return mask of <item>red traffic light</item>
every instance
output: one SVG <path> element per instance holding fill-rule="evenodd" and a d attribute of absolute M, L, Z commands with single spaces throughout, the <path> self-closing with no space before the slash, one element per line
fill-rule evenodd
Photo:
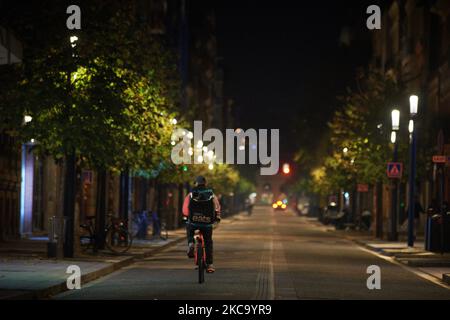
<path fill-rule="evenodd" d="M 285 163 L 282 168 L 283 173 L 286 175 L 287 175 L 291 172 L 290 165 L 287 163 Z"/>

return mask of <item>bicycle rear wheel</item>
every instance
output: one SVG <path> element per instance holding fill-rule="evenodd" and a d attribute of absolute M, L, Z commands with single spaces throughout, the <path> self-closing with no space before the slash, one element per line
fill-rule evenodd
<path fill-rule="evenodd" d="M 90 248 L 93 252 L 95 248 L 95 240 L 94 235 L 91 228 L 85 225 L 81 225 L 80 228 L 80 234 L 81 232 L 80 239 L 80 247 L 83 253 L 86 253 Z"/>
<path fill-rule="evenodd" d="M 198 280 L 200 284 L 204 282 L 204 277 L 205 269 L 203 253 L 203 249 L 201 245 L 198 245 L 196 251 L 197 249 L 197 254 L 198 272 Z"/>
<path fill-rule="evenodd" d="M 168 240 L 168 231 L 166 225 L 167 224 L 163 222 L 161 225 L 160 238 L 163 240 Z"/>
<path fill-rule="evenodd" d="M 109 229 L 106 235 L 106 239 L 105 244 L 108 249 L 115 253 L 120 254 L 127 252 L 130 248 L 132 244 L 132 240 L 133 240 L 132 236 L 125 228 L 121 228 L 117 229 L 113 228 Z"/>

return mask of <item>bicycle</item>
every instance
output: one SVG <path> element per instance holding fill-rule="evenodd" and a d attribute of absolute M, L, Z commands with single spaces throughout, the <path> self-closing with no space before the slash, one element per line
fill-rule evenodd
<path fill-rule="evenodd" d="M 111 215 L 108 215 L 109 219 L 109 225 L 105 229 L 105 244 L 108 249 L 113 252 L 118 254 L 127 252 L 130 248 L 132 244 L 133 240 L 132 236 L 128 231 L 127 224 L 122 219 L 115 218 Z"/>
<path fill-rule="evenodd" d="M 128 251 L 132 245 L 133 239 L 132 235 L 128 232 L 126 223 L 122 220 L 117 218 L 114 218 L 112 214 L 107 215 L 109 220 L 104 230 L 105 232 L 104 238 L 105 242 L 105 246 L 112 252 L 116 254 L 122 254 Z M 88 235 L 84 235 L 80 236 L 81 245 L 84 251 L 86 251 L 92 247 L 93 251 L 96 252 L 96 241 L 97 235 L 95 232 L 94 224 L 93 223 L 94 217 L 88 217 L 86 223 L 79 226 L 87 231 Z M 83 241 L 87 239 L 88 241 L 86 245 Z"/>
<path fill-rule="evenodd" d="M 94 217 L 87 217 L 85 223 L 80 225 L 80 228 L 84 230 L 87 234 L 83 234 L 80 236 L 81 248 L 83 252 L 85 252 L 89 249 L 92 248 L 93 251 L 95 251 L 95 232 L 93 220 L 96 218 Z"/>
<path fill-rule="evenodd" d="M 166 222 L 162 222 L 161 225 L 160 234 L 160 238 L 163 240 L 168 240 L 169 236 L 168 234 L 168 230 L 166 224 Z"/>
<path fill-rule="evenodd" d="M 131 223 L 131 231 L 133 238 L 140 240 L 145 240 L 147 236 L 147 233 L 148 227 L 151 223 L 151 221 L 149 215 L 147 211 L 142 211 L 140 212 L 138 211 L 133 213 Z"/>
<path fill-rule="evenodd" d="M 207 265 L 206 264 L 206 251 L 204 239 L 203 235 L 200 229 L 196 229 L 194 232 L 194 263 L 198 271 L 198 281 L 201 285 L 205 280 L 204 276 Z M 209 226 L 216 230 L 220 219 L 213 224 L 209 225 L 204 226 Z M 188 220 L 187 223 L 194 227 L 198 225 L 191 223 Z"/>
<path fill-rule="evenodd" d="M 143 211 L 141 212 L 135 212 L 133 215 L 131 227 L 132 233 L 133 238 L 144 240 L 146 239 L 148 227 L 151 225 L 153 229 L 152 233 L 154 238 L 158 237 L 163 240 L 167 240 L 169 236 L 168 237 L 168 232 L 165 221 L 161 222 L 156 213 L 151 213 L 151 214 L 147 211 Z"/>

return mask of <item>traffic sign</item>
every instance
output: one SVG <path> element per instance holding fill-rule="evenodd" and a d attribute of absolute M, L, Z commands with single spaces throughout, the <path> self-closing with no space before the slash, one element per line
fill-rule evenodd
<path fill-rule="evenodd" d="M 440 164 L 445 164 L 447 162 L 447 158 L 448 157 L 444 156 L 435 155 L 434 157 L 433 155 L 432 161 L 433 159 L 433 163 Z"/>
<path fill-rule="evenodd" d="M 396 162 L 392 162 L 387 164 L 387 174 L 388 178 L 398 179 L 402 177 L 403 169 L 403 164 L 401 163 Z"/>
<path fill-rule="evenodd" d="M 369 192 L 369 185 L 365 184 L 358 184 L 357 187 L 357 191 L 361 193 L 365 193 Z"/>

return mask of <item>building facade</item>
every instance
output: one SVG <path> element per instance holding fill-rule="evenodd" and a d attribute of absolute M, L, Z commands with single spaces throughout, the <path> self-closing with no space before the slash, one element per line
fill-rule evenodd
<path fill-rule="evenodd" d="M 438 190 L 439 178 L 437 167 L 433 164 L 430 154 L 450 156 L 450 72 L 449 68 L 450 54 L 450 2 L 445 0 L 429 1 L 398 0 L 389 2 L 383 9 L 382 26 L 381 30 L 374 31 L 373 42 L 373 65 L 387 73 L 393 74 L 404 87 L 407 94 L 417 94 L 420 100 L 419 112 L 416 124 L 418 132 L 418 158 L 423 157 L 425 164 L 423 174 L 419 176 L 416 189 L 422 206 L 426 209 L 434 200 L 443 201 L 450 201 L 450 172 L 447 164 L 444 170 L 444 193 L 441 197 Z M 389 226 L 391 192 L 386 184 L 382 189 L 386 197 L 382 197 L 384 203 L 376 205 L 377 200 L 373 202 L 375 212 L 377 208 L 382 217 L 374 217 L 376 224 L 384 223 L 382 227 L 385 234 Z M 406 219 L 406 208 L 403 204 L 408 203 L 408 186 L 405 182 L 400 189 L 400 200 L 399 225 Z M 400 106 L 403 115 L 402 125 L 407 126 L 407 116 L 409 112 L 409 107 L 406 102 L 404 106 Z M 419 232 L 420 234 L 424 225 L 423 214 Z"/>
<path fill-rule="evenodd" d="M 20 202 L 21 168 L 20 147 L 14 137 L 13 137 L 5 131 L 0 131 L 0 241 L 5 240 L 18 238 L 20 233 Z M 15 37 L 11 31 L 5 26 L 0 26 L 0 72 L 8 65 L 21 62 L 22 56 L 22 45 Z M 0 121 L 5 121 L 3 120 L 0 115 Z"/>
<path fill-rule="evenodd" d="M 210 6 L 187 0 L 141 0 L 136 2 L 136 14 L 143 25 L 150 26 L 146 29 L 151 36 L 159 38 L 172 50 L 177 58 L 182 86 L 180 107 L 189 120 L 204 120 L 204 128 L 213 126 L 224 129 L 231 120 L 229 113 L 231 107 L 230 103 L 224 103 L 225 99 L 223 91 L 224 75 L 218 54 L 214 9 Z M 52 157 L 40 157 L 33 153 L 33 143 L 28 143 L 22 146 L 9 135 L 1 133 L 0 141 L 0 240 L 26 238 L 48 235 L 50 218 L 55 217 L 63 218 L 64 186 L 64 162 L 56 162 Z M 165 184 L 156 177 L 150 178 L 131 172 L 113 173 L 108 171 L 105 176 L 89 168 L 78 168 L 77 177 L 78 182 L 74 225 L 77 226 L 88 217 L 104 218 L 108 214 L 132 221 L 134 213 L 144 211 L 157 212 L 160 219 L 171 229 L 182 226 L 182 202 L 189 189 L 189 180 L 184 185 Z M 0 28 L 0 64 L 19 63 L 22 54 L 20 44 L 6 28 Z"/>

